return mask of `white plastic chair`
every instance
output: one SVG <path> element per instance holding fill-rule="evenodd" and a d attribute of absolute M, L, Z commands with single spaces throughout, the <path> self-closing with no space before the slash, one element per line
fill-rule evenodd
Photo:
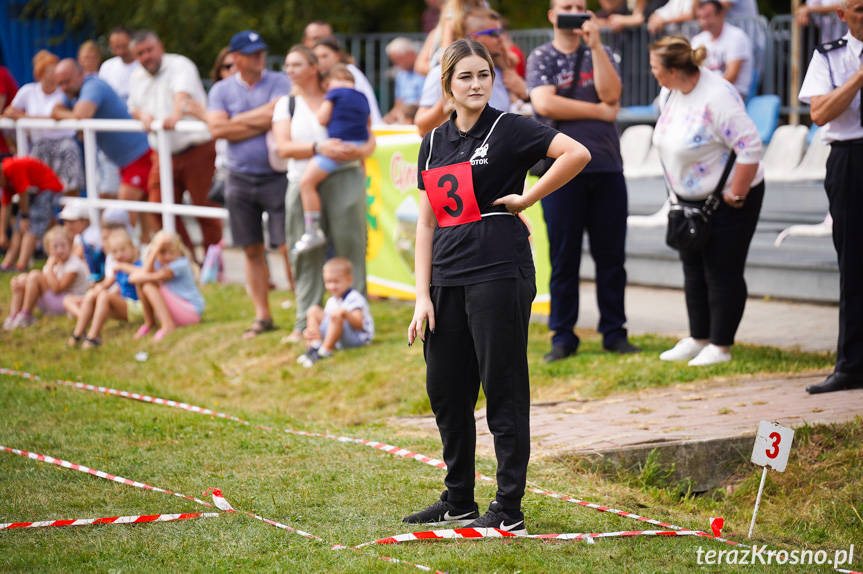
<path fill-rule="evenodd" d="M 667 198 L 658 211 L 650 215 L 629 215 L 627 218 L 627 226 L 635 228 L 654 228 L 663 227 L 668 225 L 668 214 L 670 207 L 670 202 Z"/>
<path fill-rule="evenodd" d="M 790 236 L 815 237 L 827 237 L 832 235 L 832 231 L 833 223 L 832 216 L 828 213 L 823 221 L 817 224 L 803 224 L 793 225 L 781 231 L 774 242 L 774 247 L 779 247 L 784 240 Z"/>
<path fill-rule="evenodd" d="M 784 181 L 782 178 L 787 176 L 790 171 L 798 166 L 806 148 L 806 141 L 809 129 L 800 125 L 795 126 L 785 125 L 777 128 L 770 142 L 767 146 L 762 159 L 765 179 L 769 181 Z"/>
<path fill-rule="evenodd" d="M 831 148 L 821 140 L 821 128 L 815 134 L 800 163 L 794 168 L 774 175 L 771 181 L 817 181 L 824 180 L 826 176 L 826 163 Z"/>
<path fill-rule="evenodd" d="M 642 163 L 628 170 L 624 167 L 624 175 L 627 179 L 632 178 L 664 177 L 664 174 L 657 147 L 651 147 L 647 155 Z"/>
<path fill-rule="evenodd" d="M 625 172 L 629 168 L 633 168 L 643 163 L 648 154 L 652 144 L 652 139 L 653 127 L 649 125 L 634 125 L 625 129 L 620 137 L 620 148 Z"/>

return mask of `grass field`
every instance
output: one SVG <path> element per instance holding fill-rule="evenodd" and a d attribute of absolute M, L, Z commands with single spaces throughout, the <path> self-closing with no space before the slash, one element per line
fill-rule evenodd
<path fill-rule="evenodd" d="M 360 445 L 255 429 L 257 425 L 330 433 L 382 441 L 434 457 L 440 454 L 439 438 L 387 425 L 388 416 L 429 413 L 421 349 L 405 345 L 412 306 L 390 302 L 372 302 L 379 336 L 371 347 L 342 353 L 309 371 L 294 363 L 301 348 L 280 344 L 290 325 L 289 312 L 278 308 L 285 294 L 272 294 L 277 320 L 285 329 L 245 342 L 238 335 L 251 320 L 251 307 L 241 288 L 208 286 L 206 321 L 157 344 L 132 342 L 133 327 L 109 325 L 104 347 L 86 352 L 63 347 L 72 324 L 66 318 L 48 318 L 26 330 L 0 335 L 0 366 L 39 374 L 42 382 L 0 375 L 0 445 L 45 454 L 198 498 L 208 487 L 219 487 L 237 510 L 252 512 L 324 538 L 325 544 L 268 526 L 241 514 L 163 524 L 0 531 L 0 571 L 201 571 L 379 572 L 417 571 L 348 550 L 330 551 L 332 542 L 350 546 L 407 531 L 399 519 L 435 500 L 442 487 L 443 471 Z M 851 424 L 799 429 L 786 473 L 770 473 L 753 541 L 775 548 L 847 549 L 862 532 L 863 420 Z M 384 555 L 455 572 L 655 572 L 796 570 L 788 566 L 698 566 L 697 549 L 731 549 L 703 538 L 603 539 L 596 544 L 510 540 L 419 542 L 371 547 L 368 554 Z M 753 347 L 739 348 L 734 362 L 698 371 L 662 363 L 656 356 L 672 341 L 657 337 L 635 337 L 646 353 L 622 358 L 602 352 L 599 337 L 586 331 L 579 356 L 551 366 L 540 361 L 549 344 L 545 327 L 532 325 L 529 350 L 533 401 L 593 397 L 707 377 L 732 377 L 739 374 L 804 372 L 830 367 L 833 356 Z M 725 534 L 744 542 L 761 470 L 743 464 L 725 487 L 699 497 L 681 495 L 677 485 L 665 484 L 655 468 L 632 472 L 605 471 L 570 457 L 535 457 L 528 472 L 531 485 L 690 528 L 706 530 L 710 516 L 725 516 Z M 82 473 L 0 452 L 0 523 L 126 515 L 209 511 L 193 502 L 96 478 Z M 650 525 L 528 493 L 523 504 L 531 533 L 592 532 L 653 529 Z M 56 385 L 58 377 L 186 402 L 235 415 L 253 423 L 248 427 L 227 420 Z M 476 492 L 482 510 L 493 497 L 494 484 L 480 483 Z M 494 460 L 479 459 L 478 472 L 494 475 Z M 8 285 L 0 286 L 0 307 L 7 308 Z M 133 355 L 147 349 L 150 359 L 140 364 Z M 796 571 L 831 571 L 825 565 Z"/>

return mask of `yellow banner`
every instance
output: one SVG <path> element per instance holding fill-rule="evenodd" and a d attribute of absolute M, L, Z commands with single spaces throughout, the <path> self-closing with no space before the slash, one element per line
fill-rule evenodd
<path fill-rule="evenodd" d="M 367 282 L 369 295 L 410 300 L 415 299 L 414 274 L 414 249 L 418 214 L 417 159 L 421 137 L 399 130 L 392 132 L 400 135 L 384 135 L 383 131 L 377 138 L 377 146 L 374 154 L 366 160 L 368 245 L 367 254 Z M 541 206 L 538 202 L 520 215 L 531 232 L 530 241 L 536 269 L 537 296 L 533 304 L 533 313 L 549 314 L 549 288 L 550 270 L 547 235 Z M 537 178 L 528 176 L 525 186 L 533 185 Z"/>

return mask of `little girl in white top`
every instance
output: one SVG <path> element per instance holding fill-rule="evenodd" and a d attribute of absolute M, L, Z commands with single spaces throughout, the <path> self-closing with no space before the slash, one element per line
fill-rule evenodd
<path fill-rule="evenodd" d="M 37 322 L 32 310 L 37 306 L 43 314 L 52 314 L 59 315 L 65 313 L 62 300 L 68 295 L 79 296 L 85 294 L 88 286 L 89 269 L 83 260 L 72 254 L 72 243 L 62 226 L 55 226 L 44 234 L 43 241 L 49 256 L 42 270 L 35 270 L 18 275 L 11 280 L 12 298 L 9 315 L 2 326 L 6 331 L 20 327 L 27 328 Z"/>

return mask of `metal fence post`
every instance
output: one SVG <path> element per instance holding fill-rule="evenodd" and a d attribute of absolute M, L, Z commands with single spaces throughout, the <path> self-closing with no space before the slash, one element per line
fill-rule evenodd
<path fill-rule="evenodd" d="M 86 126 L 83 130 L 84 138 L 85 187 L 86 189 L 86 198 L 91 222 L 100 226 L 99 213 L 95 202 L 99 200 L 98 187 L 97 154 L 97 144 L 95 130 Z"/>
<path fill-rule="evenodd" d="M 174 192 L 172 159 L 170 133 L 163 126 L 162 121 L 153 122 L 153 126 L 156 130 L 159 166 L 161 198 L 161 204 L 164 206 L 170 206 L 174 204 Z M 164 230 L 170 233 L 176 233 L 176 224 L 174 212 L 164 211 L 162 217 L 163 221 L 162 226 Z"/>

